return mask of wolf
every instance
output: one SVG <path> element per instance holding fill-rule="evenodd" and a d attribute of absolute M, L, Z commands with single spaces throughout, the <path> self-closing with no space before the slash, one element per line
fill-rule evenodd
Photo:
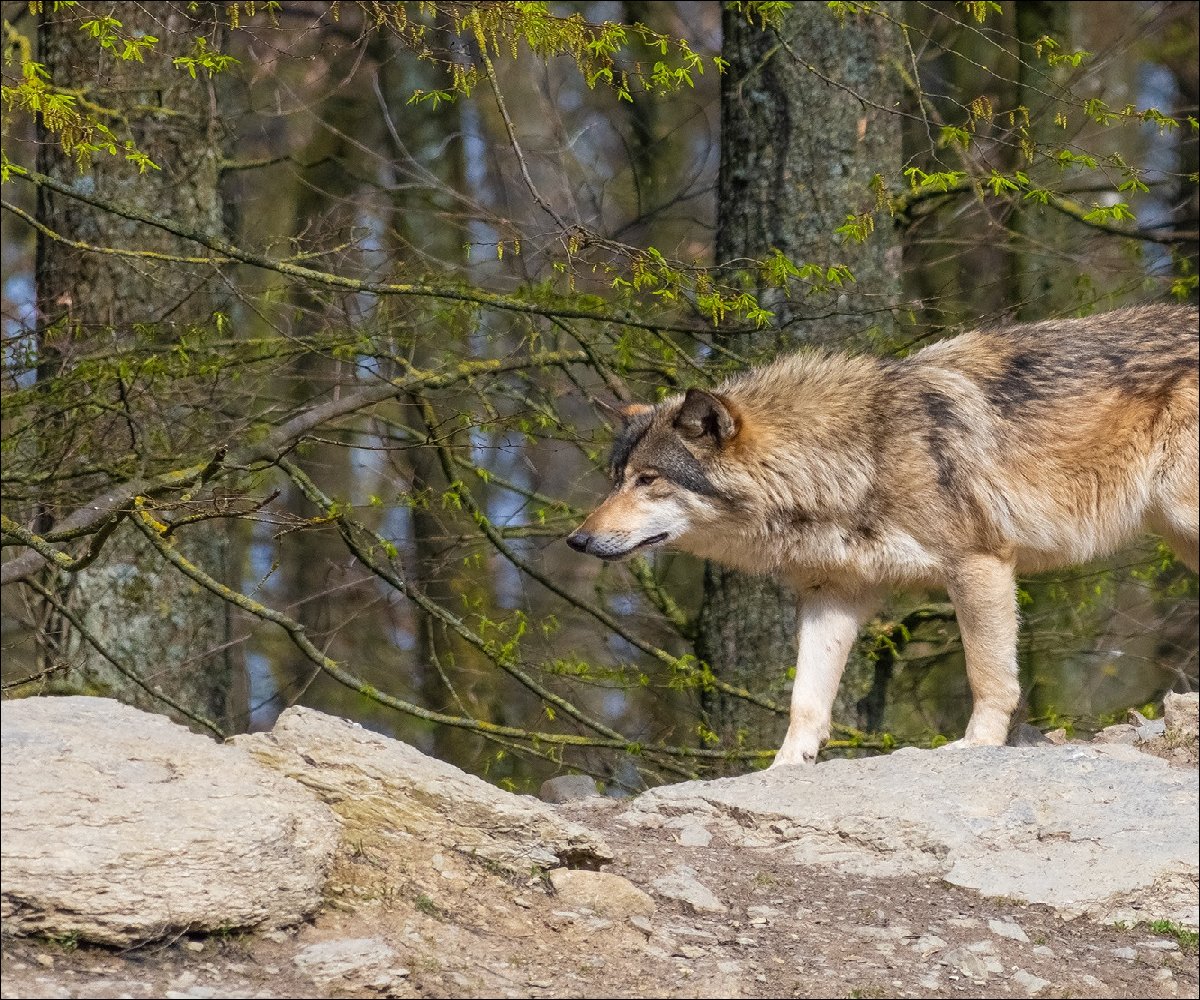
<path fill-rule="evenodd" d="M 1143 531 L 1157 533 L 1192 572 L 1200 570 L 1198 346 L 1200 315 L 1193 306 L 1147 305 L 1086 317 L 976 330 L 932 344 L 904 358 L 799 352 L 729 378 L 711 390 L 696 387 L 656 403 L 623 406 L 611 456 L 612 491 L 566 540 L 574 550 L 612 561 L 666 545 L 747 573 L 772 575 L 790 585 L 798 599 L 798 654 L 787 735 L 771 766 L 814 762 L 830 730 L 832 705 L 856 633 L 894 587 L 942 587 L 949 593 L 960 629 L 973 705 L 962 745 L 1003 745 L 1018 701 L 1016 575 L 1077 564 L 1111 553 Z"/>

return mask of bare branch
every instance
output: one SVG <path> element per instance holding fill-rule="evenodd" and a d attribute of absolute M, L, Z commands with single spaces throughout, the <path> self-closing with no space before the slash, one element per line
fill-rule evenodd
<path fill-rule="evenodd" d="M 225 459 L 224 470 L 244 468 L 257 463 L 273 464 L 313 429 L 337 418 L 349 415 L 405 392 L 444 387 L 476 377 L 529 367 L 575 364 L 587 361 L 583 351 L 558 351 L 530 355 L 518 358 L 465 361 L 446 371 L 431 372 L 415 370 L 393 381 L 381 383 L 307 409 L 283 424 L 258 443 L 233 450 Z M 69 572 L 81 567 L 63 553 L 52 554 L 45 545 L 91 533 L 123 511 L 128 511 L 135 496 L 158 497 L 171 490 L 188 488 L 205 474 L 212 461 L 207 461 L 115 486 L 67 516 L 52 533 L 40 539 L 5 517 L 3 531 L 33 549 L 5 562 L 0 570 L 0 586 L 27 579 L 48 560 Z"/>

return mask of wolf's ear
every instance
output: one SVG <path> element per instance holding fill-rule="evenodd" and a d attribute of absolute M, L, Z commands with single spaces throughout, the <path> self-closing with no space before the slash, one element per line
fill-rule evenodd
<path fill-rule="evenodd" d="M 594 402 L 598 409 L 610 420 L 624 425 L 637 416 L 651 411 L 653 407 L 645 404 L 633 403 L 615 406 L 606 402 L 602 399 L 596 398 Z"/>
<path fill-rule="evenodd" d="M 675 419 L 674 425 L 684 437 L 695 439 L 709 437 L 716 445 L 722 445 L 736 435 L 738 427 L 734 411 L 728 401 L 716 394 L 697 388 L 689 388 L 681 408 Z"/>

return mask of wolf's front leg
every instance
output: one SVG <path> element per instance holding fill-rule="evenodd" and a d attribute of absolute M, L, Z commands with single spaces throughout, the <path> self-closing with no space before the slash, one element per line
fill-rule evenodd
<path fill-rule="evenodd" d="M 792 694 L 789 727 L 784 741 L 771 766 L 815 763 L 820 746 L 829 735 L 832 707 L 847 659 L 861 625 L 879 605 L 877 593 L 848 595 L 823 587 L 802 592 L 798 606 L 798 651 L 796 673 Z"/>
<path fill-rule="evenodd" d="M 1019 701 L 1019 683 L 1017 659 L 1018 619 L 1013 564 L 994 556 L 975 555 L 965 559 L 956 567 L 948 586 L 962 638 L 968 677 L 973 699 L 973 710 L 962 743 L 968 745 L 1005 745 L 1013 713 Z"/>

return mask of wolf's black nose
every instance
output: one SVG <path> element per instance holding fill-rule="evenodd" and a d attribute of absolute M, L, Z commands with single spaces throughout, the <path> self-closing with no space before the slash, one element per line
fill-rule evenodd
<path fill-rule="evenodd" d="M 586 552 L 588 546 L 591 540 L 591 536 L 578 530 L 569 535 L 566 539 L 567 544 L 573 549 L 579 552 Z"/>

